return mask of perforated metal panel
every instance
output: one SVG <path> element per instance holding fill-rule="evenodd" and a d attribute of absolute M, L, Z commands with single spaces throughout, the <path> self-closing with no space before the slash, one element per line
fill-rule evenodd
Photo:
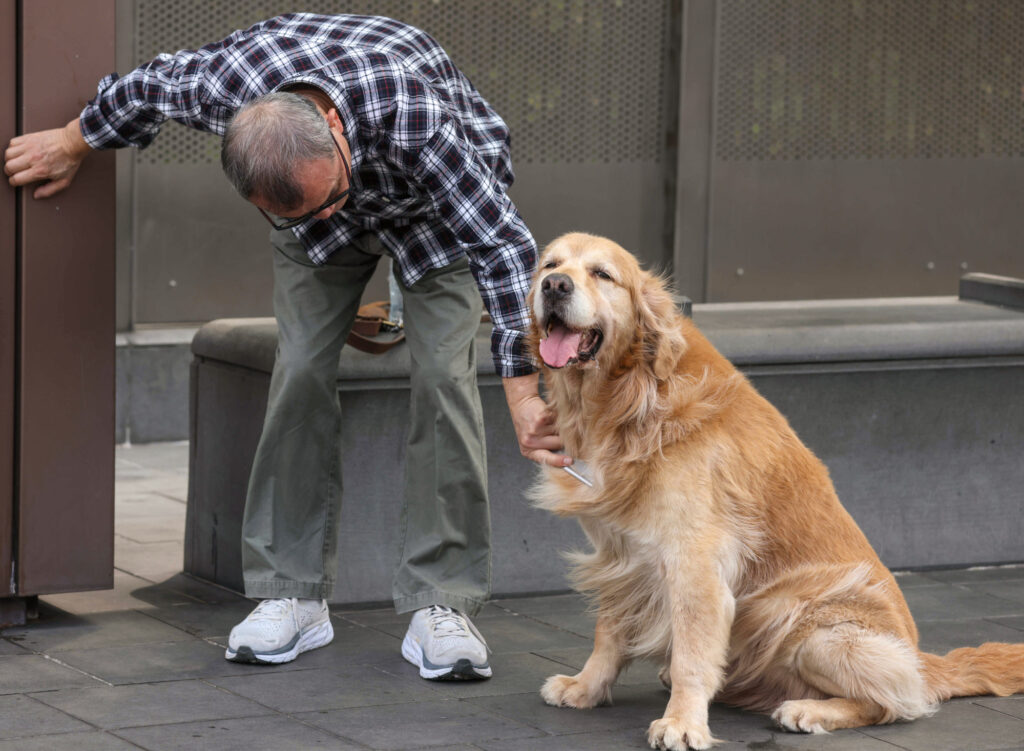
<path fill-rule="evenodd" d="M 1024 107 L 1021 99 L 1024 68 L 1024 14 L 1018 1 L 996 0 L 725 0 L 720 5 L 720 69 L 717 90 L 716 157 L 731 160 L 784 159 L 847 159 L 1024 156 Z"/>
<path fill-rule="evenodd" d="M 718 0 L 715 28 L 705 30 L 716 37 L 706 238 L 707 299 L 717 301 L 956 294 L 958 277 L 967 270 L 1015 276 L 1024 273 L 1020 242 L 1024 228 L 1019 196 L 1024 194 L 1024 1 L 1006 0 Z"/>
<path fill-rule="evenodd" d="M 141 0 L 137 11 L 136 64 L 146 62 L 159 53 L 200 46 L 265 18 L 287 12 L 374 14 L 396 18 L 429 31 L 507 122 L 513 133 L 516 163 L 610 163 L 658 160 L 664 148 L 664 123 L 670 92 L 666 90 L 664 64 L 670 39 L 668 28 L 671 4 L 662 0 L 514 0 L 354 0 L 350 2 L 259 2 L 255 0 L 204 2 Z M 219 139 L 169 123 L 159 139 L 138 158 L 151 163 L 216 163 L 219 158 Z"/>

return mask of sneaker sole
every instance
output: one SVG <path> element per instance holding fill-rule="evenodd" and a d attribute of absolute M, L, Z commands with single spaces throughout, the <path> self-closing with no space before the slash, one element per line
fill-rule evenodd
<path fill-rule="evenodd" d="M 225 659 L 235 662 L 253 664 L 279 664 L 293 661 L 301 653 L 325 646 L 333 640 L 333 628 L 330 619 L 307 630 L 301 634 L 294 646 L 281 652 L 257 653 L 250 647 L 242 645 L 236 651 L 228 647 L 225 653 Z"/>
<path fill-rule="evenodd" d="M 493 674 L 489 664 L 475 665 L 468 659 L 460 659 L 452 665 L 432 667 L 425 666 L 421 646 L 407 633 L 402 644 L 402 655 L 409 662 L 418 668 L 421 677 L 428 680 L 447 681 L 481 680 L 490 678 Z"/>

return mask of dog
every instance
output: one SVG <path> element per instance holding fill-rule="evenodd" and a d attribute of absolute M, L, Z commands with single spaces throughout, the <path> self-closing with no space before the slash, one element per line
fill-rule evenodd
<path fill-rule="evenodd" d="M 814 733 L 922 717 L 950 697 L 986 694 L 1007 695 L 1024 690 L 1024 645 L 990 643 L 940 656 L 919 652 L 917 629 L 897 583 L 837 497 L 825 466 L 798 438 L 785 419 L 678 310 L 664 282 L 640 268 L 633 255 L 608 239 L 574 232 L 556 239 L 543 251 L 528 299 L 531 315 L 530 347 L 541 364 L 548 400 L 567 454 L 586 461 L 591 486 L 553 467 L 544 467 L 530 494 L 534 503 L 559 515 L 577 517 L 592 546 L 592 552 L 572 554 L 574 586 L 592 597 L 597 615 L 593 652 L 577 676 L 553 675 L 540 689 L 545 703 L 585 709 L 610 702 L 612 684 L 629 661 L 642 657 L 662 662 L 660 677 L 671 694 L 663 717 L 651 723 L 647 739 L 653 749 L 707 749 L 715 742 L 708 725 L 708 704 L 713 700 L 769 714 L 788 731 Z"/>

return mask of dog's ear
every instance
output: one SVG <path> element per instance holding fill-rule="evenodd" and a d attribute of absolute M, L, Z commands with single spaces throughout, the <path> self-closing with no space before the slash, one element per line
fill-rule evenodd
<path fill-rule="evenodd" d="M 673 372 L 688 346 L 682 331 L 679 311 L 664 281 L 643 271 L 641 280 L 636 308 L 638 313 L 638 329 L 642 338 L 645 359 L 659 380 L 667 378 Z"/>

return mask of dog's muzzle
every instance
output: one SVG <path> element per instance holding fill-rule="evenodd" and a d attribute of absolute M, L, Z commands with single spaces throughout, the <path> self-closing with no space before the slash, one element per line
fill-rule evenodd
<path fill-rule="evenodd" d="M 566 308 L 574 290 L 574 283 L 568 275 L 556 273 L 549 275 L 542 280 L 540 288 L 543 302 L 544 316 L 542 323 L 543 338 L 540 343 L 540 354 L 545 364 L 553 368 L 560 368 L 572 363 L 589 361 L 595 356 L 603 340 L 603 333 L 598 328 L 578 329 L 570 326 L 565 322 Z"/>

